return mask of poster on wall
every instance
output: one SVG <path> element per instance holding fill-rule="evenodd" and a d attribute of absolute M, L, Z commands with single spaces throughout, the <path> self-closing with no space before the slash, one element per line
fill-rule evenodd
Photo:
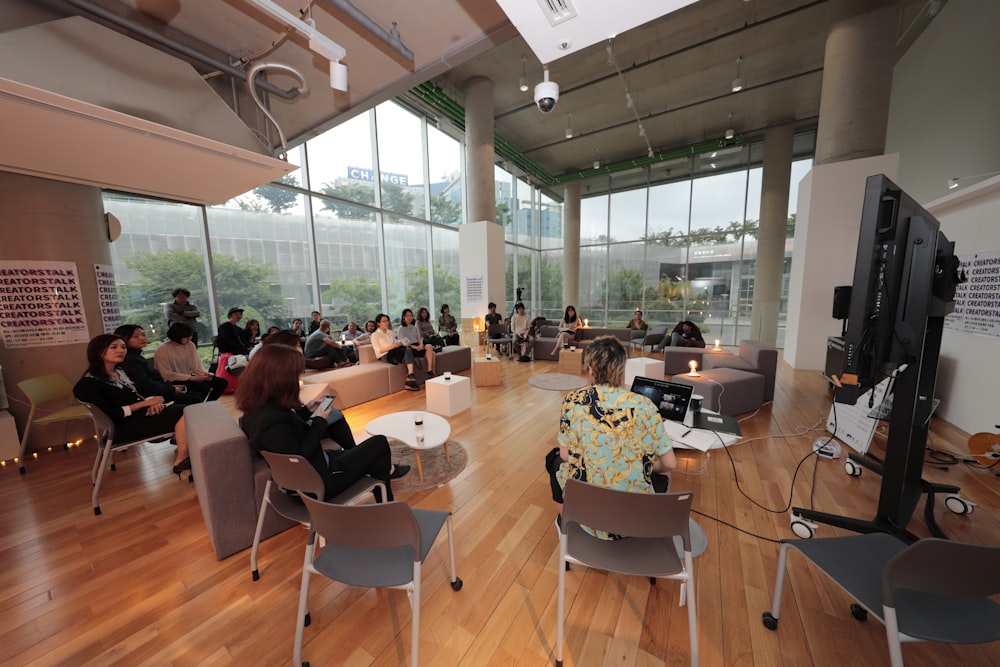
<path fill-rule="evenodd" d="M 483 275 L 478 275 L 474 276 L 465 276 L 466 288 L 466 293 L 465 297 L 467 301 L 472 302 L 482 301 L 483 295 Z"/>
<path fill-rule="evenodd" d="M 954 311 L 945 318 L 945 328 L 966 333 L 996 337 L 1000 337 L 1000 251 L 988 251 L 971 254 L 959 255 L 961 266 L 967 277 L 967 282 L 957 285 Z"/>
<path fill-rule="evenodd" d="M 73 262 L 3 261 L 0 265 L 0 333 L 7 348 L 21 348 L 87 342 L 89 338 L 77 267 Z"/>
<path fill-rule="evenodd" d="M 117 286 L 115 280 L 113 265 L 95 264 L 95 270 L 98 294 L 98 301 L 100 309 L 103 329 L 104 333 L 112 333 L 121 323 Z"/>

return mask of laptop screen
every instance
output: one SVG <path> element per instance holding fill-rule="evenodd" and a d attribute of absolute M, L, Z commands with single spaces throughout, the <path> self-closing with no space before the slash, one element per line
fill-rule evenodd
<path fill-rule="evenodd" d="M 657 407 L 662 418 L 677 421 L 683 421 L 693 392 L 692 386 L 661 380 L 638 376 L 634 380 L 631 388 L 632 392 L 641 394 L 650 398 Z"/>

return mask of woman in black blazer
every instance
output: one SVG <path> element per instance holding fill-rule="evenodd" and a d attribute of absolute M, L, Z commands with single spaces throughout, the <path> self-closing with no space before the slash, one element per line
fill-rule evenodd
<path fill-rule="evenodd" d="M 345 418 L 332 407 L 314 411 L 300 402 L 298 378 L 304 369 L 304 358 L 300 348 L 281 344 L 265 344 L 254 356 L 241 378 L 236 394 L 236 406 L 244 412 L 240 424 L 247 435 L 251 449 L 305 457 L 323 479 L 326 499 L 336 496 L 367 474 L 385 483 L 388 501 L 394 500 L 389 479 L 402 476 L 409 470 L 408 466 L 392 466 L 390 449 L 385 436 L 374 436 L 357 445 Z M 342 450 L 324 450 L 320 442 L 328 437 L 341 446 Z M 376 500 L 381 501 L 375 489 Z M 331 421 L 331 411 L 335 416 Z"/>
<path fill-rule="evenodd" d="M 137 389 L 134 383 L 120 366 L 125 360 L 127 349 L 126 341 L 118 335 L 102 334 L 91 340 L 87 348 L 88 369 L 74 387 L 74 394 L 80 401 L 94 405 L 102 410 L 115 423 L 115 440 L 119 442 L 130 442 L 152 437 L 173 431 L 177 446 L 177 450 L 173 464 L 173 472 L 177 474 L 190 469 L 183 415 L 184 405 L 174 404 L 161 395 L 144 396 Z"/>

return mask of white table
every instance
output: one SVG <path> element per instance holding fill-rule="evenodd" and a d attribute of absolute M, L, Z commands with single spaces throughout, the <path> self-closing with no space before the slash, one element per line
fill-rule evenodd
<path fill-rule="evenodd" d="M 440 446 L 444 447 L 446 459 L 450 464 L 450 458 L 447 443 L 451 431 L 449 422 L 439 415 L 429 412 L 402 411 L 387 414 L 372 420 L 366 426 L 366 431 L 371 435 L 382 435 L 400 440 L 414 451 L 419 479 L 423 482 L 423 474 L 420 452 Z M 414 422 L 414 415 L 422 415 L 424 423 L 424 439 L 422 443 L 417 443 L 416 430 Z"/>
<path fill-rule="evenodd" d="M 642 377 L 661 378 L 663 375 L 663 360 L 655 359 L 644 357 L 628 358 L 625 365 L 624 387 L 630 388 L 635 377 Z"/>
<path fill-rule="evenodd" d="M 469 378 L 452 374 L 450 380 L 440 376 L 425 381 L 425 389 L 427 410 L 448 417 L 453 416 L 471 407 L 470 389 L 471 385 Z"/>

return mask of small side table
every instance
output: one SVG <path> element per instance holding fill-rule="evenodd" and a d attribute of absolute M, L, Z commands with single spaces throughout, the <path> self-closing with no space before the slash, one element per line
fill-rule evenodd
<path fill-rule="evenodd" d="M 471 384 L 468 377 L 453 375 L 447 380 L 441 376 L 426 380 L 425 387 L 427 411 L 432 412 L 448 417 L 453 416 L 471 407 L 470 391 Z"/>
<path fill-rule="evenodd" d="M 558 371 L 562 373 L 577 374 L 577 375 L 582 373 L 583 348 L 572 349 L 564 348 L 559 351 Z"/>
<path fill-rule="evenodd" d="M 624 387 L 629 388 L 636 377 L 647 377 L 658 378 L 662 376 L 662 363 L 657 359 L 645 357 L 628 358 L 625 365 Z"/>
<path fill-rule="evenodd" d="M 472 367 L 474 382 L 475 386 L 496 386 L 501 384 L 500 375 L 500 361 L 496 356 L 489 360 L 484 357 L 477 357 L 472 360 Z"/>

